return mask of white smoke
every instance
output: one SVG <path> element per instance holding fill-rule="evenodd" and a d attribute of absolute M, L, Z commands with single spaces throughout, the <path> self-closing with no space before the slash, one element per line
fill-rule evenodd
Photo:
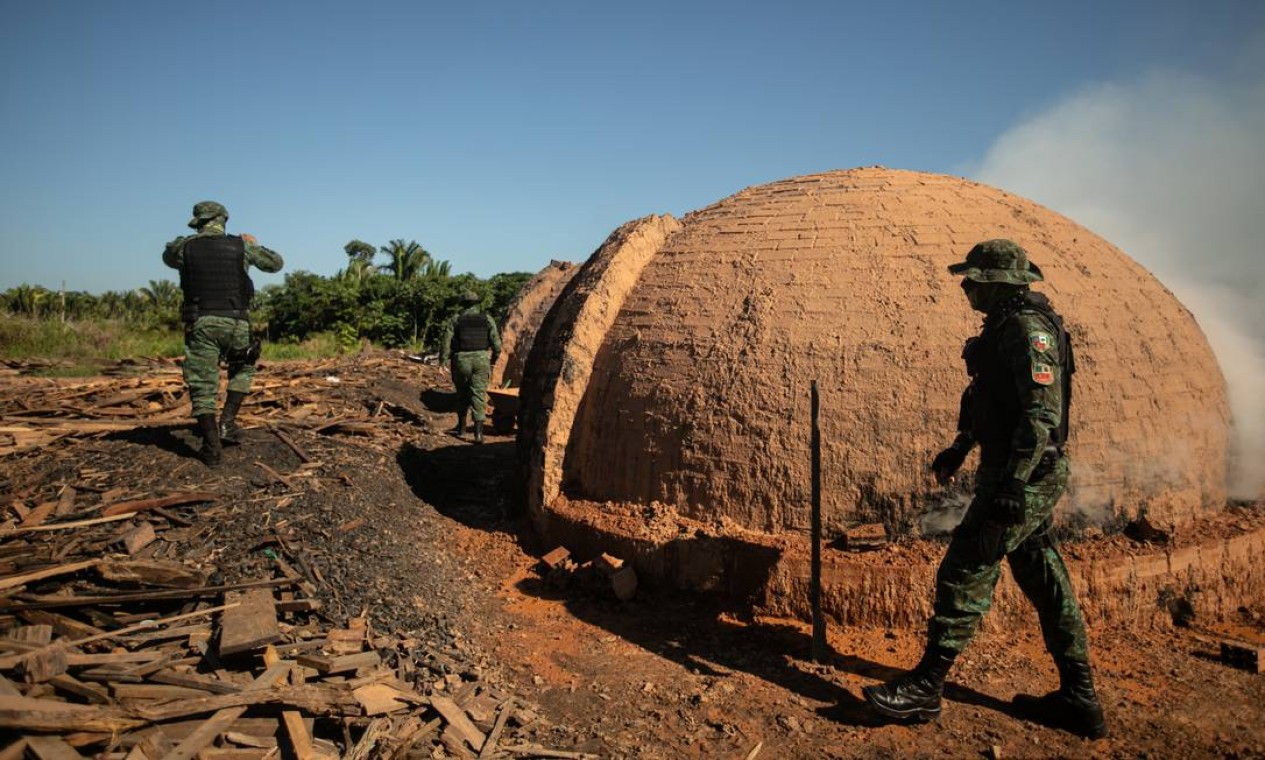
<path fill-rule="evenodd" d="M 1074 94 L 999 137 L 972 174 L 977 180 L 1026 196 L 1094 230 L 1151 271 L 1194 314 L 1218 358 L 1228 386 L 1230 408 L 1235 426 L 1229 487 L 1232 497 L 1260 499 L 1265 482 L 1265 224 L 1265 66 L 1252 69 L 1247 82 L 1215 82 L 1188 74 L 1155 73 L 1133 83 L 1096 85 Z"/>

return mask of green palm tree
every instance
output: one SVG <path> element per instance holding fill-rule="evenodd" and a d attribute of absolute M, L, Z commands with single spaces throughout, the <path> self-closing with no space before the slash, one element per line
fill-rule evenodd
<path fill-rule="evenodd" d="M 412 279 L 417 276 L 431 259 L 430 254 L 420 245 L 414 241 L 406 242 L 402 239 L 395 239 L 379 250 L 391 260 L 382 268 L 392 273 L 396 279 L 404 281 Z"/>
<path fill-rule="evenodd" d="M 362 258 L 352 258 L 349 262 L 347 267 L 339 271 L 336 276 L 339 279 L 356 282 L 360 282 L 376 273 L 378 268 L 373 264 L 371 260 Z"/>
<path fill-rule="evenodd" d="M 139 289 L 141 295 L 156 309 L 161 311 L 175 306 L 180 298 L 180 291 L 178 286 L 172 281 L 164 279 L 158 281 L 150 280 L 148 286 Z"/>
<path fill-rule="evenodd" d="M 436 260 L 428 258 L 421 271 L 421 276 L 425 279 L 434 280 L 450 277 L 451 265 L 447 260 Z"/>
<path fill-rule="evenodd" d="M 47 299 L 49 292 L 41 286 L 31 286 L 24 283 L 14 288 L 10 291 L 15 311 L 33 318 L 37 316 L 41 306 Z"/>

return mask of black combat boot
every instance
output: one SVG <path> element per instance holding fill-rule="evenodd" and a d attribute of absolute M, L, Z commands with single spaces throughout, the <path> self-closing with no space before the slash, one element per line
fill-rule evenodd
<path fill-rule="evenodd" d="M 236 417 L 242 403 L 247 394 L 239 391 L 229 391 L 220 417 L 219 430 L 220 438 L 222 442 L 235 444 L 240 442 L 241 429 L 236 423 Z"/>
<path fill-rule="evenodd" d="M 457 416 L 457 422 L 456 426 L 448 430 L 447 433 L 456 437 L 460 438 L 464 435 L 465 429 L 465 414 L 460 412 Z"/>
<path fill-rule="evenodd" d="M 863 693 L 868 702 L 880 713 L 886 717 L 903 720 L 925 721 L 939 718 L 941 710 L 941 700 L 945 679 L 957 656 L 952 650 L 929 646 L 918 665 L 911 671 L 885 684 L 863 687 Z"/>
<path fill-rule="evenodd" d="M 1060 675 L 1060 688 L 1043 696 L 1020 694 L 1014 697 L 1013 704 L 1022 717 L 1047 725 L 1052 725 L 1090 739 L 1104 738 L 1107 733 L 1103 712 L 1094 688 L 1089 662 L 1062 658 L 1055 661 Z"/>
<path fill-rule="evenodd" d="M 482 420 L 472 420 L 473 436 L 473 442 L 476 444 L 482 444 L 484 441 L 483 428 L 484 424 Z"/>
<path fill-rule="evenodd" d="M 199 458 L 208 466 L 214 467 L 221 463 L 223 455 L 218 425 L 214 414 L 205 414 L 197 416 L 198 427 L 202 434 L 203 443 L 199 453 Z"/>

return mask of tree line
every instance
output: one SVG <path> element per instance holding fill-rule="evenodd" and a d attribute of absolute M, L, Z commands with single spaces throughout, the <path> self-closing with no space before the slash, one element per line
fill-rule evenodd
<path fill-rule="evenodd" d="M 395 239 L 378 248 L 358 239 L 344 245 L 348 265 L 329 278 L 302 270 L 287 274 L 282 285 L 269 285 L 257 290 L 250 315 L 255 329 L 274 341 L 299 341 L 318 333 L 332 333 L 341 344 L 351 345 L 365 339 L 386 347 L 414 346 L 421 348 L 436 348 L 445 323 L 462 309 L 461 295 L 468 290 L 481 295 L 485 309 L 499 322 L 531 273 L 519 272 L 496 274 L 486 280 L 469 273 L 452 275 L 450 262 L 436 259 L 414 240 Z M 110 291 L 97 295 L 79 291 L 65 292 L 24 284 L 0 293 L 0 312 L 34 319 L 67 321 L 112 320 L 147 329 L 180 329 L 181 290 L 175 282 L 162 278 L 130 291 Z"/>

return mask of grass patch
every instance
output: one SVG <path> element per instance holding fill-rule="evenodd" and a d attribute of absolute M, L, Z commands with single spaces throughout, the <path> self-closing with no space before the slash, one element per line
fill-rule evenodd
<path fill-rule="evenodd" d="M 181 333 L 167 330 L 141 329 L 116 321 L 63 322 L 55 320 L 35 320 L 17 317 L 0 317 L 0 358 L 8 360 L 41 360 L 76 364 L 118 360 L 131 357 L 174 357 L 183 355 L 183 337 Z"/>
<path fill-rule="evenodd" d="M 102 320 L 61 322 L 57 320 L 32 319 L 24 317 L 0 316 L 0 360 L 51 362 L 51 366 L 39 369 L 38 374 L 52 376 L 88 376 L 94 374 L 104 365 L 131 358 L 174 358 L 184 356 L 184 331 L 139 328 L 120 321 Z M 332 332 L 316 333 L 301 341 L 291 340 L 263 341 L 262 360 L 272 361 L 324 359 L 359 353 L 371 347 L 367 341 L 351 340 Z"/>

